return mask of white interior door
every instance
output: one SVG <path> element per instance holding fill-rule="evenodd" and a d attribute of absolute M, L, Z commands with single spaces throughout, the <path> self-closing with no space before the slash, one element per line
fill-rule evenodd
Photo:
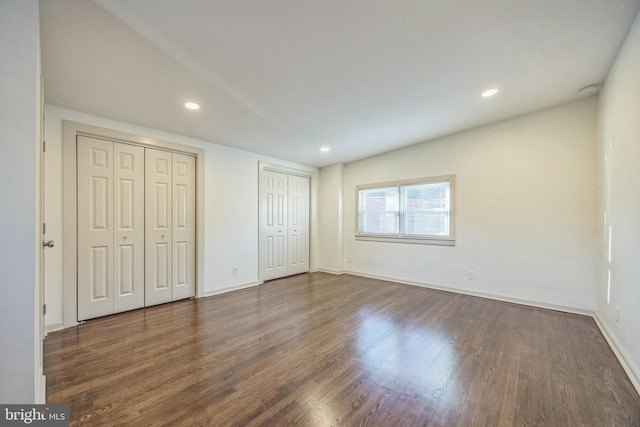
<path fill-rule="evenodd" d="M 113 278 L 114 298 L 114 313 L 140 308 L 144 306 L 144 230 L 145 217 L 144 194 L 144 148 L 137 146 L 118 143 L 114 143 L 114 256 L 114 274 Z"/>
<path fill-rule="evenodd" d="M 287 174 L 264 170 L 261 173 L 261 205 L 262 213 L 261 236 L 261 253 L 260 257 L 263 280 L 269 280 L 287 275 L 287 194 L 288 179 Z"/>
<path fill-rule="evenodd" d="M 173 153 L 172 157 L 173 161 L 173 228 L 172 232 L 173 238 L 172 269 L 173 273 L 172 282 L 172 300 L 184 299 L 195 296 L 195 171 L 195 157 Z"/>
<path fill-rule="evenodd" d="M 145 149 L 145 204 L 146 208 L 145 227 L 145 305 L 148 306 L 172 301 L 172 204 L 172 153 L 153 149 Z"/>
<path fill-rule="evenodd" d="M 144 303 L 144 148 L 83 136 L 79 136 L 77 148 L 78 188 L 78 319 L 83 320 L 142 307 Z"/>
<path fill-rule="evenodd" d="M 113 142 L 78 136 L 77 143 L 77 197 L 79 202 L 77 206 L 78 264 L 78 321 L 114 313 L 114 299 L 112 287 L 113 261 L 113 168 L 112 164 L 113 154 Z"/>
<path fill-rule="evenodd" d="M 309 272 L 309 177 L 288 175 L 288 269 L 287 273 L 290 275 Z"/>

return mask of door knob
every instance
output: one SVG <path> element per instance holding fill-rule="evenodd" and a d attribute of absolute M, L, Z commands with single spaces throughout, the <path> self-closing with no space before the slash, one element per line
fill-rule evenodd
<path fill-rule="evenodd" d="M 54 247 L 54 241 L 52 240 L 50 240 L 46 242 L 43 242 L 43 247 L 47 247 L 52 248 Z"/>

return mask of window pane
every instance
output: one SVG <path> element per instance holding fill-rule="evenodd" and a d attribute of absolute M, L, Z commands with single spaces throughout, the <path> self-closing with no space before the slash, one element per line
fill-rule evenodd
<path fill-rule="evenodd" d="M 369 189 L 360 190 L 359 211 L 360 218 L 359 225 L 359 232 L 363 233 L 386 234 L 398 234 L 399 216 L 398 187 L 391 188 Z"/>
<path fill-rule="evenodd" d="M 403 229 L 402 233 L 407 235 L 426 236 L 449 236 L 450 194 L 450 182 L 437 183 L 402 187 L 404 207 Z"/>

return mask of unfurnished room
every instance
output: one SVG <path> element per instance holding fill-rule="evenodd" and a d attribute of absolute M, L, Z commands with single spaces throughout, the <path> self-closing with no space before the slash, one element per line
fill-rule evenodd
<path fill-rule="evenodd" d="M 640 426 L 640 0 L 423 0 L 266 1 L 188 0 L 0 0 L 0 109 L 2 229 L 0 248 L 0 425 L 143 426 Z"/>

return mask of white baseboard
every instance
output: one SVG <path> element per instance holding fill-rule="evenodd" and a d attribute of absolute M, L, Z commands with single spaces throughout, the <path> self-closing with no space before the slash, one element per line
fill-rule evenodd
<path fill-rule="evenodd" d="M 595 312 L 593 317 L 596 323 L 607 342 L 616 356 L 637 392 L 640 394 L 640 371 L 638 368 L 621 345 L 615 335 L 610 329 L 600 316 L 598 312 Z"/>
<path fill-rule="evenodd" d="M 316 272 L 322 272 L 330 274 L 339 275 L 343 274 L 346 272 L 343 270 L 336 270 L 323 268 L 319 268 L 314 271 Z"/>
<path fill-rule="evenodd" d="M 420 282 L 398 278 L 373 275 L 356 271 L 347 270 L 343 273 L 359 276 L 394 282 L 404 284 L 432 289 L 440 290 L 478 297 L 540 308 L 588 316 L 592 318 L 594 314 L 593 310 L 554 304 L 542 301 L 524 299 L 510 296 L 483 292 L 479 292 L 442 285 Z"/>
<path fill-rule="evenodd" d="M 45 328 L 45 333 L 49 334 L 48 333 L 64 329 L 64 323 L 62 322 L 58 322 L 50 325 L 46 325 Z"/>
<path fill-rule="evenodd" d="M 203 297 L 207 297 L 220 294 L 237 290 L 244 289 L 260 285 L 264 282 L 259 281 L 257 282 L 250 282 L 220 289 L 205 292 Z"/>

